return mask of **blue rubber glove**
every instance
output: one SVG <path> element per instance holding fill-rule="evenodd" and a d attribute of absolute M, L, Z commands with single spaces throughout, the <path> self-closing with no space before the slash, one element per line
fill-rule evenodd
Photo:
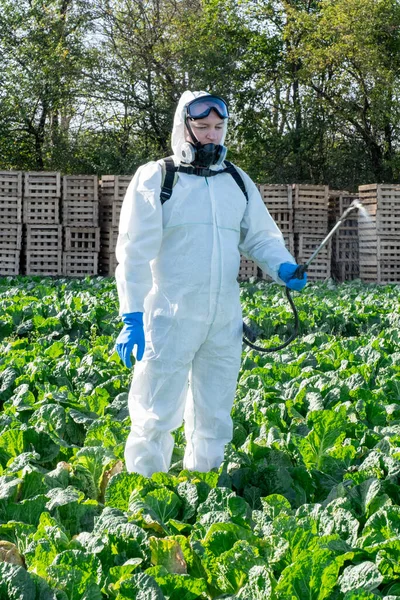
<path fill-rule="evenodd" d="M 307 282 L 307 273 L 304 273 L 301 279 L 294 277 L 293 278 L 294 274 L 298 267 L 298 265 L 286 262 L 281 264 L 278 271 L 278 275 L 282 281 L 284 281 L 289 289 L 299 291 L 304 288 Z"/>
<path fill-rule="evenodd" d="M 136 358 L 139 362 L 143 356 L 145 348 L 145 340 L 143 324 L 143 312 L 126 313 L 122 315 L 122 320 L 125 324 L 116 341 L 116 350 L 123 363 L 129 368 L 132 366 L 131 360 L 131 356 L 134 346 L 137 345 L 137 353 Z"/>

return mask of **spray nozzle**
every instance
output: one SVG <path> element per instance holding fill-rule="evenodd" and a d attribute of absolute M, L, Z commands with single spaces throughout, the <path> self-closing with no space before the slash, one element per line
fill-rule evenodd
<path fill-rule="evenodd" d="M 343 213 L 338 223 L 342 223 L 344 219 L 348 216 L 348 214 L 354 210 L 359 210 L 363 209 L 363 205 L 361 203 L 358 199 L 355 199 L 350 205 Z"/>
<path fill-rule="evenodd" d="M 349 208 L 358 209 L 364 208 L 361 202 L 357 199 L 354 199 Z"/>

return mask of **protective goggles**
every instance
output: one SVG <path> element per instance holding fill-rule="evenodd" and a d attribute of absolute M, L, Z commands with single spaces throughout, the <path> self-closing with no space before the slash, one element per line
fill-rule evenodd
<path fill-rule="evenodd" d="M 193 100 L 186 105 L 186 115 L 191 119 L 201 119 L 206 117 L 210 114 L 211 110 L 215 110 L 220 118 L 225 119 L 229 117 L 229 111 L 226 102 L 220 97 L 213 95 L 206 96 L 201 96 Z"/>

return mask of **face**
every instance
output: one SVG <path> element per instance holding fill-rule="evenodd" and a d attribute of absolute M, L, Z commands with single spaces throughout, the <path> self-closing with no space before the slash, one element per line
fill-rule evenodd
<path fill-rule="evenodd" d="M 220 144 L 224 131 L 224 119 L 221 119 L 217 113 L 212 109 L 208 116 L 204 118 L 196 120 L 191 120 L 190 123 L 192 129 L 195 136 L 201 144 L 205 144 L 212 143 L 216 145 Z M 189 132 L 186 131 L 186 141 L 192 142 Z"/>

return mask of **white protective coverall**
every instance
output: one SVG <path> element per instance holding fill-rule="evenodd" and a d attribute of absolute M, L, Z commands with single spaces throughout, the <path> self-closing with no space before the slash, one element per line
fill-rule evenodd
<path fill-rule="evenodd" d="M 122 207 L 116 253 L 118 262 L 116 278 L 120 304 L 120 314 L 143 311 L 146 347 L 142 362 L 136 362 L 129 397 L 129 408 L 132 426 L 126 443 L 125 456 L 127 470 L 151 477 L 151 473 L 169 470 L 174 442 L 171 432 L 185 422 L 186 449 L 184 457 L 184 468 L 205 472 L 220 466 L 224 456 L 224 447 L 232 439 L 232 421 L 230 416 L 240 364 L 242 344 L 242 317 L 237 279 L 240 263 L 240 253 L 253 260 L 276 281 L 283 284 L 276 274 L 282 262 L 296 262 L 285 247 L 282 235 L 267 210 L 255 185 L 249 177 L 240 169 L 249 197 L 249 203 L 230 173 L 207 178 L 179 172 L 171 198 L 161 205 L 162 166 L 160 162 L 150 162 L 138 168 L 127 190 Z M 175 163 L 179 164 L 179 147 L 185 141 L 184 108 L 186 103 L 205 92 L 187 92 L 181 96 L 174 119 L 172 141 Z"/>

